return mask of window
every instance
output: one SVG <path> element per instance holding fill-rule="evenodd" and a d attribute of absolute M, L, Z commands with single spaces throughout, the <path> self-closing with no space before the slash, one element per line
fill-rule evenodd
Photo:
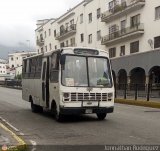
<path fill-rule="evenodd" d="M 65 25 L 65 29 L 67 29 L 68 31 L 69 23 L 66 23 Z"/>
<path fill-rule="evenodd" d="M 43 36 L 44 35 L 40 34 L 40 41 L 43 41 Z"/>
<path fill-rule="evenodd" d="M 56 37 L 56 30 L 54 30 L 54 37 Z"/>
<path fill-rule="evenodd" d="M 57 49 L 57 45 L 55 45 L 55 51 Z"/>
<path fill-rule="evenodd" d="M 60 46 L 61 48 L 65 46 L 64 42 L 60 43 Z"/>
<path fill-rule="evenodd" d="M 81 14 L 80 17 L 80 24 L 83 23 L 83 14 Z"/>
<path fill-rule="evenodd" d="M 14 68 L 14 65 L 12 65 L 12 68 Z"/>
<path fill-rule="evenodd" d="M 74 20 L 73 18 L 70 22 L 70 25 L 73 25 L 74 24 Z"/>
<path fill-rule="evenodd" d="M 89 23 L 93 22 L 92 21 L 92 13 L 91 13 L 88 15 L 89 19 Z"/>
<path fill-rule="evenodd" d="M 52 46 L 51 43 L 49 44 L 50 50 L 52 50 Z"/>
<path fill-rule="evenodd" d="M 75 38 L 71 38 L 70 41 L 71 46 L 75 46 Z"/>
<path fill-rule="evenodd" d="M 109 57 L 111 58 L 116 57 L 116 47 L 112 48 L 110 48 L 109 51 Z"/>
<path fill-rule="evenodd" d="M 66 43 L 66 47 L 68 47 L 69 46 L 68 41 L 67 39 Z"/>
<path fill-rule="evenodd" d="M 99 19 L 101 14 L 101 9 L 99 7 L 97 10 L 97 19 Z"/>
<path fill-rule="evenodd" d="M 111 11 L 112 13 L 115 3 L 114 5 L 114 1 L 113 1 L 109 2 L 108 8 L 109 7 L 108 9 L 110 13 Z"/>
<path fill-rule="evenodd" d="M 125 54 L 125 46 L 126 45 L 120 47 L 120 56 L 126 55 Z"/>
<path fill-rule="evenodd" d="M 35 76 L 36 78 L 40 78 L 41 76 L 42 62 L 42 57 L 37 57 L 36 70 Z"/>
<path fill-rule="evenodd" d="M 139 51 L 139 41 L 135 41 L 135 42 L 130 43 L 130 53 L 140 52 Z"/>
<path fill-rule="evenodd" d="M 46 32 L 47 31 L 44 32 L 45 38 L 47 37 Z"/>
<path fill-rule="evenodd" d="M 154 37 L 154 48 L 159 48 L 160 46 L 160 36 L 156 37 Z"/>
<path fill-rule="evenodd" d="M 41 51 L 41 53 L 44 53 L 43 48 L 42 46 Z"/>
<path fill-rule="evenodd" d="M 30 59 L 29 60 L 29 77 L 32 77 L 32 79 L 35 75 L 37 63 L 37 59 L 36 58 L 32 58 Z"/>
<path fill-rule="evenodd" d="M 160 19 L 160 6 L 159 6 L 155 8 L 155 18 L 156 20 Z"/>
<path fill-rule="evenodd" d="M 59 73 L 58 75 L 59 71 L 58 72 L 59 68 L 59 55 L 56 51 L 56 53 L 53 53 L 51 57 L 51 63 L 50 78 L 51 82 L 58 82 Z"/>
<path fill-rule="evenodd" d="M 138 13 L 138 15 L 131 17 L 131 27 L 134 27 L 140 24 L 140 15 Z"/>
<path fill-rule="evenodd" d="M 51 36 L 51 29 L 49 29 L 49 36 Z"/>
<path fill-rule="evenodd" d="M 89 44 L 92 43 L 92 35 L 91 33 L 88 37 L 88 42 Z"/>
<path fill-rule="evenodd" d="M 47 53 L 47 46 L 45 46 L 45 50 Z"/>
<path fill-rule="evenodd" d="M 101 39 L 101 31 L 99 31 L 101 30 L 97 31 L 97 41 L 100 41 Z"/>
<path fill-rule="evenodd" d="M 84 35 L 83 32 L 80 36 L 81 40 L 82 43 L 84 40 Z"/>
<path fill-rule="evenodd" d="M 12 56 L 11 59 L 12 62 L 14 60 Z"/>
<path fill-rule="evenodd" d="M 17 59 L 18 61 L 18 56 Z"/>
<path fill-rule="evenodd" d="M 126 27 L 126 20 L 122 20 L 124 21 L 121 21 L 121 33 L 125 33 Z"/>

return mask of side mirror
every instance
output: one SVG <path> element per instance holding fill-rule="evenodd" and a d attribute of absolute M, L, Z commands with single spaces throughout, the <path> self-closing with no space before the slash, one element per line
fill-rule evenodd
<path fill-rule="evenodd" d="M 63 65 L 65 64 L 66 56 L 65 55 L 61 55 L 60 60 L 60 64 Z"/>

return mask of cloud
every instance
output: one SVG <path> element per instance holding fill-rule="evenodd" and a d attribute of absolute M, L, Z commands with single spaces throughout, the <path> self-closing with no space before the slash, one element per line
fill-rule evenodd
<path fill-rule="evenodd" d="M 0 11 L 0 16 L 1 20 L 0 29 L 0 44 L 6 45 L 9 46 L 17 46 L 21 43 L 27 44 L 26 40 L 30 40 L 30 44 L 31 46 L 35 46 L 35 34 L 34 30 L 36 29 L 36 21 L 39 19 L 52 18 L 56 18 L 63 14 L 64 13 L 70 8 L 82 1 L 83 0 L 60 0 L 56 1 L 52 0 L 3 0 L 2 2 L 1 0 Z"/>

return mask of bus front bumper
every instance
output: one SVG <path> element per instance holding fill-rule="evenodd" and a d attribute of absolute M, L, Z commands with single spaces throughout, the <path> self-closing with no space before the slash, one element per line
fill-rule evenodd
<path fill-rule="evenodd" d="M 74 115 L 85 114 L 100 113 L 113 113 L 114 109 L 114 107 L 89 107 L 91 108 L 87 107 L 80 107 L 82 108 L 78 107 L 60 107 L 60 113 L 66 115 L 71 115 L 76 114 Z"/>

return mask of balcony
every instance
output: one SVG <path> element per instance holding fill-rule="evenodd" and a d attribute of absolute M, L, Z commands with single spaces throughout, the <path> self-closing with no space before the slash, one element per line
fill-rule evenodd
<path fill-rule="evenodd" d="M 135 38 L 136 38 L 142 35 L 143 33 L 144 35 L 144 25 L 142 24 L 137 24 L 139 25 L 135 25 L 132 27 L 128 27 L 118 31 L 112 33 L 106 36 L 102 37 L 101 44 L 104 45 L 109 46 L 114 45 L 121 42 Z"/>
<path fill-rule="evenodd" d="M 127 15 L 127 14 L 138 10 L 142 8 L 145 4 L 145 0 L 131 0 L 127 5 L 127 2 L 124 2 L 115 6 L 113 7 L 115 8 L 110 9 L 110 10 L 103 13 L 102 13 L 101 17 L 101 21 L 104 22 L 106 22 L 107 23 L 119 18 L 120 17 Z"/>
<path fill-rule="evenodd" d="M 42 39 L 37 39 L 36 44 L 41 47 L 44 45 L 44 40 Z"/>
<path fill-rule="evenodd" d="M 71 25 L 67 28 L 63 30 L 62 29 L 60 33 L 57 33 L 56 38 L 56 40 L 62 40 L 66 38 L 67 37 L 74 35 L 76 32 L 76 24 L 73 24 Z"/>

